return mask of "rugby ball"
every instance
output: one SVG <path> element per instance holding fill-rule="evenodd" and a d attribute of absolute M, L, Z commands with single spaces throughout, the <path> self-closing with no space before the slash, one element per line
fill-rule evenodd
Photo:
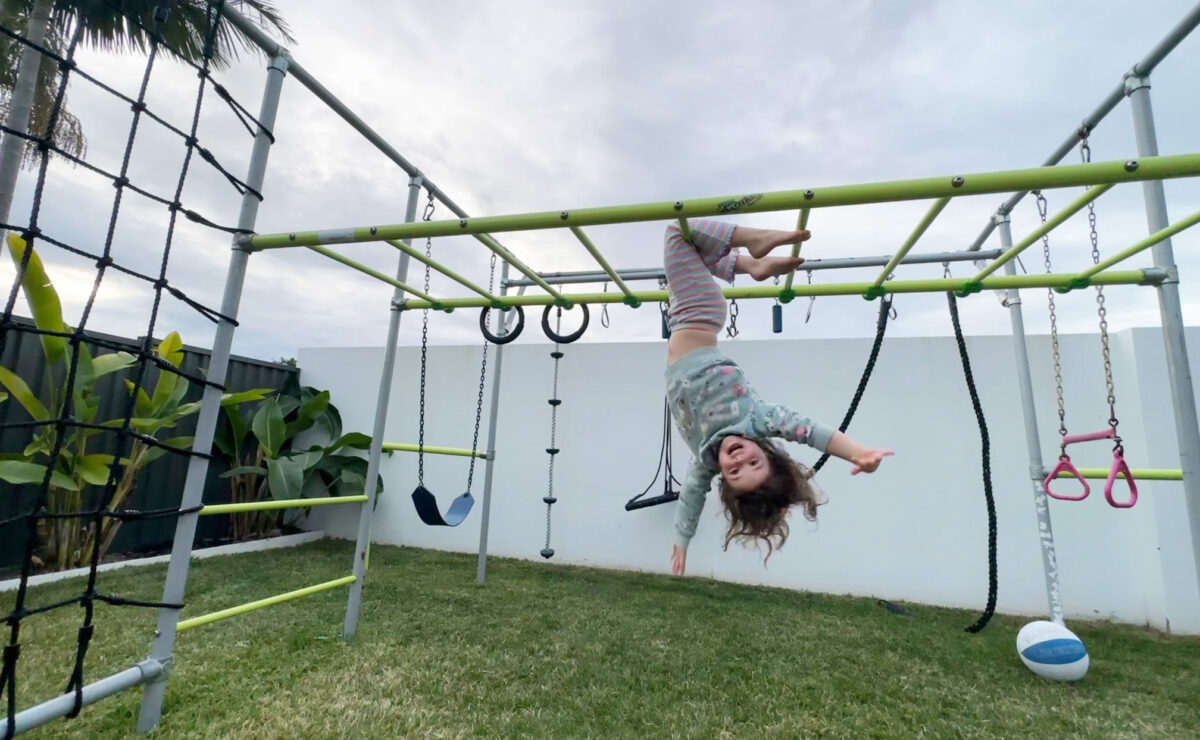
<path fill-rule="evenodd" d="M 1080 680 L 1086 675 L 1089 665 L 1089 657 L 1085 646 L 1077 636 L 1063 625 L 1049 621 L 1040 620 L 1026 624 L 1018 633 L 1016 640 L 1018 653 L 1026 666 L 1037 675 L 1049 680 L 1070 682 Z"/>

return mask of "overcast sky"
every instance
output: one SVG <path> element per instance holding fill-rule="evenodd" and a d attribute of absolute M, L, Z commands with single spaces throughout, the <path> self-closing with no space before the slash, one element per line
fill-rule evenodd
<path fill-rule="evenodd" d="M 1136 7 L 1114 0 L 1011 1 L 1007 3 L 830 1 L 780 2 L 507 0 L 503 2 L 343 0 L 337 3 L 291 0 L 280 4 L 295 34 L 294 57 L 472 215 L 494 215 L 1036 167 L 1193 5 L 1193 0 L 1159 0 Z M 257 231 L 270 232 L 402 222 L 408 178 L 293 79 L 286 80 Z M 382 345 L 392 288 L 304 249 L 252 255 L 234 345 L 235 353 L 267 359 L 294 356 L 299 347 Z M 929 206 L 918 202 L 814 211 L 806 255 L 812 258 L 881 255 L 896 251 Z M 51 166 L 39 223 L 49 235 L 99 252 L 114 202 L 111 183 L 84 170 Z M 1152 90 L 1160 149 L 1167 154 L 1200 151 L 1195 80 L 1200 44 L 1194 33 L 1155 71 Z M 169 282 L 204 304 L 219 307 L 229 255 L 229 237 L 180 220 L 168 263 Z M 70 85 L 69 99 L 89 138 L 88 160 L 115 172 L 119 168 L 130 124 L 130 110 L 82 80 Z M 155 276 L 162 265 L 166 209 L 130 193 L 122 204 L 112 252 L 119 262 Z M 803 297 L 785 308 L 784 337 L 860 337 L 873 333 L 875 306 L 859 297 L 817 299 L 808 324 Z M 145 333 L 153 295 L 148 285 L 110 270 L 86 326 L 131 337 Z M 145 120 L 134 145 L 130 179 L 168 198 L 176 186 L 184 150 L 180 140 Z M 953 201 L 922 240 L 916 251 L 958 251 L 973 242 L 1003 197 L 987 196 Z M 1140 185 L 1118 186 L 1096 204 L 1100 249 L 1108 255 L 1147 234 Z M 502 235 L 503 244 L 538 271 L 594 269 L 596 264 L 569 231 Z M 614 266 L 624 268 L 660 267 L 662 223 L 588 228 L 588 233 Z M 199 138 L 235 175 L 244 176 L 252 139 L 210 89 L 200 121 Z M 150 82 L 149 106 L 181 127 L 189 126 L 197 85 L 195 74 L 175 63 L 159 63 Z M 190 168 L 182 201 L 218 223 L 235 224 L 241 197 L 198 158 Z M 76 324 L 95 277 L 95 265 L 45 244 L 40 250 L 65 303 L 67 322 Z M 584 341 L 660 340 L 657 308 L 613 306 L 607 330 L 596 315 Z M 941 335 L 950 331 L 942 295 L 897 297 L 894 335 Z M 1094 160 L 1124 160 L 1137 155 L 1126 101 L 1093 134 Z M 1158 324 L 1154 290 L 1109 288 L 1111 328 Z M 478 282 L 487 282 L 487 252 L 479 241 L 461 238 L 434 240 L 434 257 Z M 1080 215 L 1052 234 L 1056 272 L 1082 268 L 1091 261 L 1086 217 Z M 116 88 L 135 96 L 145 60 L 87 52 L 80 65 Z M 211 346 L 213 325 L 167 296 L 154 334 L 178 329 L 187 344 Z M 1189 324 L 1200 323 L 1200 295 L 1185 278 L 1200 274 L 1200 236 L 1194 230 L 1174 239 Z M 248 55 L 218 78 L 248 109 L 258 112 L 264 60 Z M 1008 333 L 1008 315 L 989 294 L 961 302 L 968 333 Z M 431 317 L 433 343 L 478 343 L 476 309 Z M 1059 297 L 1060 326 L 1068 331 L 1096 331 L 1094 292 Z M 739 311 L 742 338 L 770 338 L 769 302 L 743 301 Z M 386 244 L 339 245 L 351 257 L 393 275 L 398 254 Z M 1192 212 L 1200 200 L 1197 182 L 1167 182 L 1168 210 L 1174 220 Z M 1024 306 L 1030 332 L 1047 331 L 1045 293 L 1032 290 Z M 1018 240 L 1039 223 L 1032 199 L 1024 200 L 1012 218 Z M 13 210 L 14 223 L 28 221 L 33 179 L 25 173 Z M 741 223 L 777 227 L 794 225 L 794 212 L 739 217 Z M 871 271 L 815 272 L 814 283 L 874 279 Z M 941 265 L 902 267 L 898 277 L 941 277 Z M 466 288 L 434 276 L 434 295 L 467 296 Z M 1047 191 L 1052 212 L 1080 194 L 1077 190 Z M 420 322 L 415 315 L 404 322 L 402 343 L 418 341 Z M 520 342 L 544 342 L 534 313 Z M 1023 259 L 1030 272 L 1044 271 L 1040 246 Z M 13 280 L 10 259 L 0 264 L 4 286 Z"/>

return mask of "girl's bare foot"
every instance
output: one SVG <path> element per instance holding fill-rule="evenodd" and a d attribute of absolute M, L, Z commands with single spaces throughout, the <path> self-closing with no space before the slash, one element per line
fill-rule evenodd
<path fill-rule="evenodd" d="M 806 230 L 787 231 L 762 229 L 740 226 L 735 229 L 729 246 L 743 246 L 755 258 L 765 258 L 774 248 L 788 244 L 794 244 L 810 239 L 810 232 Z"/>
<path fill-rule="evenodd" d="M 752 258 L 747 266 L 747 273 L 757 281 L 762 281 L 770 277 L 781 276 L 793 271 L 805 261 L 802 257 L 770 257 Z"/>

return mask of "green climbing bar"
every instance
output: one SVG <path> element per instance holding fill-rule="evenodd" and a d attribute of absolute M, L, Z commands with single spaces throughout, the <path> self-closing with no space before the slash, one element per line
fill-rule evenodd
<path fill-rule="evenodd" d="M 1126 259 L 1151 247 L 1200 222 L 1200 210 L 1155 233 L 1079 274 L 1079 279 L 1089 279 L 1094 275 Z"/>

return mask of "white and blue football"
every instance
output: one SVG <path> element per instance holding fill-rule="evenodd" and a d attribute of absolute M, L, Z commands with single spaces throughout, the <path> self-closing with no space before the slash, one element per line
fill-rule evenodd
<path fill-rule="evenodd" d="M 1082 679 L 1088 671 L 1089 657 L 1083 642 L 1072 632 L 1064 626 L 1055 622 L 1039 620 L 1026 624 L 1019 632 L 1016 639 L 1018 653 L 1026 666 L 1037 675 L 1049 680 L 1070 682 Z"/>

